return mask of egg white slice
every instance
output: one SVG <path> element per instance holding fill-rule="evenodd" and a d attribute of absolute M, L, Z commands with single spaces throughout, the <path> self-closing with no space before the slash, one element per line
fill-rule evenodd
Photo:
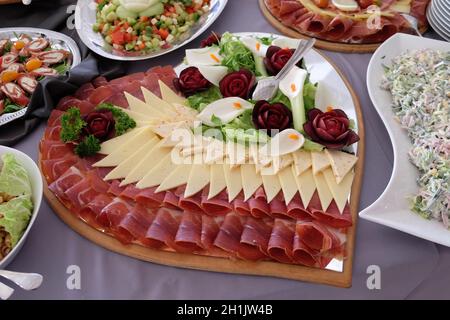
<path fill-rule="evenodd" d="M 210 82 L 216 86 L 219 86 L 220 81 L 226 76 L 228 72 L 228 68 L 224 66 L 201 65 L 200 66 L 199 64 L 198 68 L 201 74 Z"/>
<path fill-rule="evenodd" d="M 257 39 L 253 37 L 244 37 L 239 40 L 253 53 L 253 54 L 258 56 L 265 57 L 268 49 L 268 46 L 263 44 L 262 42 Z"/>
<path fill-rule="evenodd" d="M 266 144 L 259 149 L 259 153 L 264 156 L 274 157 L 278 157 L 284 155 L 294 152 L 302 147 L 305 141 L 304 137 L 301 133 L 294 129 L 285 129 L 277 134 Z"/>
<path fill-rule="evenodd" d="M 277 46 L 283 48 L 296 49 L 302 40 L 300 39 L 296 39 L 285 37 L 280 37 L 275 39 L 274 39 L 272 43 L 273 46 Z"/>
<path fill-rule="evenodd" d="M 196 49 L 190 49 L 186 50 L 186 56 L 187 64 L 193 66 L 209 65 L 210 66 L 216 65 L 220 65 L 223 58 L 220 55 L 220 48 L 216 46 L 204 48 Z"/>
<path fill-rule="evenodd" d="M 358 3 L 354 0 L 332 0 L 332 4 L 339 9 L 343 11 L 355 11 L 359 9 L 359 7 Z"/>
<path fill-rule="evenodd" d="M 285 95 L 289 98 L 292 99 L 303 93 L 304 82 L 305 82 L 307 75 L 307 71 L 296 66 L 290 70 L 287 75 L 279 84 L 279 88 L 282 92 Z"/>
<path fill-rule="evenodd" d="M 219 119 L 221 124 L 225 124 L 230 122 L 242 114 L 245 110 L 253 108 L 253 105 L 249 102 L 245 100 L 238 97 L 230 97 L 221 99 L 214 102 L 205 107 L 205 108 L 201 113 L 197 115 L 197 119 L 201 121 L 206 125 L 214 127 L 219 125 L 218 123 L 213 121 L 214 117 Z"/>

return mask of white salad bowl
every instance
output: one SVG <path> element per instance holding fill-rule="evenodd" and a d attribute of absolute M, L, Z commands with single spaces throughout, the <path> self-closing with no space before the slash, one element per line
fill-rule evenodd
<path fill-rule="evenodd" d="M 418 169 L 410 162 L 408 153 L 412 145 L 407 133 L 396 120 L 391 106 L 392 100 L 390 92 L 381 88 L 381 83 L 384 73 L 384 66 L 389 66 L 393 58 L 402 54 L 409 50 L 414 50 L 426 48 L 445 51 L 450 51 L 450 43 L 398 33 L 382 44 L 373 55 L 369 64 L 367 74 L 367 86 L 370 98 L 385 125 L 391 139 L 394 156 L 393 171 L 388 185 L 380 197 L 371 205 L 360 213 L 360 217 L 416 236 L 437 243 L 450 247 L 450 230 L 446 229 L 442 223 L 434 220 L 427 220 L 412 212 L 410 199 L 417 193 L 419 188 L 416 182 L 419 175 Z"/>
<path fill-rule="evenodd" d="M 43 191 L 43 183 L 41 175 L 39 170 L 36 164 L 29 156 L 22 152 L 15 149 L 3 146 L 0 146 L 0 157 L 6 153 L 10 153 L 14 155 L 19 163 L 24 166 L 28 173 L 31 182 L 32 192 L 33 212 L 29 223 L 24 233 L 21 238 L 16 245 L 8 255 L 4 259 L 0 261 L 0 270 L 5 269 L 9 263 L 11 263 L 14 258 L 19 252 L 24 244 L 29 233 L 37 217 L 40 207 L 42 199 Z"/>

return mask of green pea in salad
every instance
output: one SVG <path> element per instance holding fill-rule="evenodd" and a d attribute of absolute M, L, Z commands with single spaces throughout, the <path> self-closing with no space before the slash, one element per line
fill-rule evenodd
<path fill-rule="evenodd" d="M 170 48 L 173 43 L 186 37 L 191 28 L 206 14 L 210 11 L 210 0 L 96 0 L 97 4 L 96 13 L 96 22 L 93 26 L 93 31 L 101 34 L 105 41 L 105 46 L 111 47 L 111 51 L 118 55 L 129 56 L 135 56 Z"/>

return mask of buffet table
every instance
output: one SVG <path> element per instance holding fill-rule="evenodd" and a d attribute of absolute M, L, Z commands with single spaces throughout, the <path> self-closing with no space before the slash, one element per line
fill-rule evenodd
<path fill-rule="evenodd" d="M 327 286 L 272 278 L 215 273 L 174 268 L 143 262 L 108 251 L 84 239 L 63 223 L 44 201 L 35 225 L 23 249 L 9 268 L 10 270 L 41 273 L 45 279 L 41 288 L 32 292 L 17 290 L 12 298 L 19 299 L 406 299 L 449 299 L 450 267 L 450 249 L 377 224 L 362 220 L 358 221 L 352 289 L 340 289 Z M 345 74 L 358 95 L 363 109 L 366 131 L 366 159 L 360 209 L 367 207 L 382 193 L 390 178 L 393 160 L 392 147 L 383 124 L 371 103 L 366 88 L 366 70 L 371 54 L 349 54 L 325 52 Z M 54 1 L 36 1 L 32 6 L 23 10 L 19 5 L 1 7 L 0 27 L 25 26 L 46 28 L 64 32 L 77 40 L 76 31 L 66 29 L 67 8 L 73 1 L 59 1 L 57 6 Z M 224 12 L 209 30 L 219 32 L 276 32 L 263 17 L 259 9 L 257 0 L 230 0 Z M 128 72 L 142 71 L 156 65 L 177 64 L 185 51 L 181 49 L 161 57 L 140 62 L 123 63 Z M 37 129 L 14 146 L 37 160 L 38 152 L 37 146 L 46 125 L 42 123 Z M 373 265 L 381 269 L 381 289 L 370 290 L 366 285 Z M 67 285 L 72 266 L 79 266 L 81 273 L 81 289 L 70 290 Z M 191 43 L 188 47 L 197 47 L 199 39 Z M 78 41 L 81 50 L 85 54 L 87 49 Z M 431 32 L 427 36 L 435 36 Z"/>

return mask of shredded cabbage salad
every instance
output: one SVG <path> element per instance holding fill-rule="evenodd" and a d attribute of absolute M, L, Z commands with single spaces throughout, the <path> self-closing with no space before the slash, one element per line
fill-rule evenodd
<path fill-rule="evenodd" d="M 391 92 L 393 101 L 392 108 L 401 125 L 407 130 L 412 142 L 412 147 L 409 152 L 410 161 L 418 168 L 420 174 L 417 182 L 420 188 L 420 192 L 412 197 L 412 210 L 427 219 L 436 219 L 443 222 L 446 228 L 450 228 L 450 109 L 450 52 L 445 52 L 428 49 L 409 51 L 393 59 L 391 66 L 386 68 L 385 76 L 381 84 L 383 88 Z"/>

